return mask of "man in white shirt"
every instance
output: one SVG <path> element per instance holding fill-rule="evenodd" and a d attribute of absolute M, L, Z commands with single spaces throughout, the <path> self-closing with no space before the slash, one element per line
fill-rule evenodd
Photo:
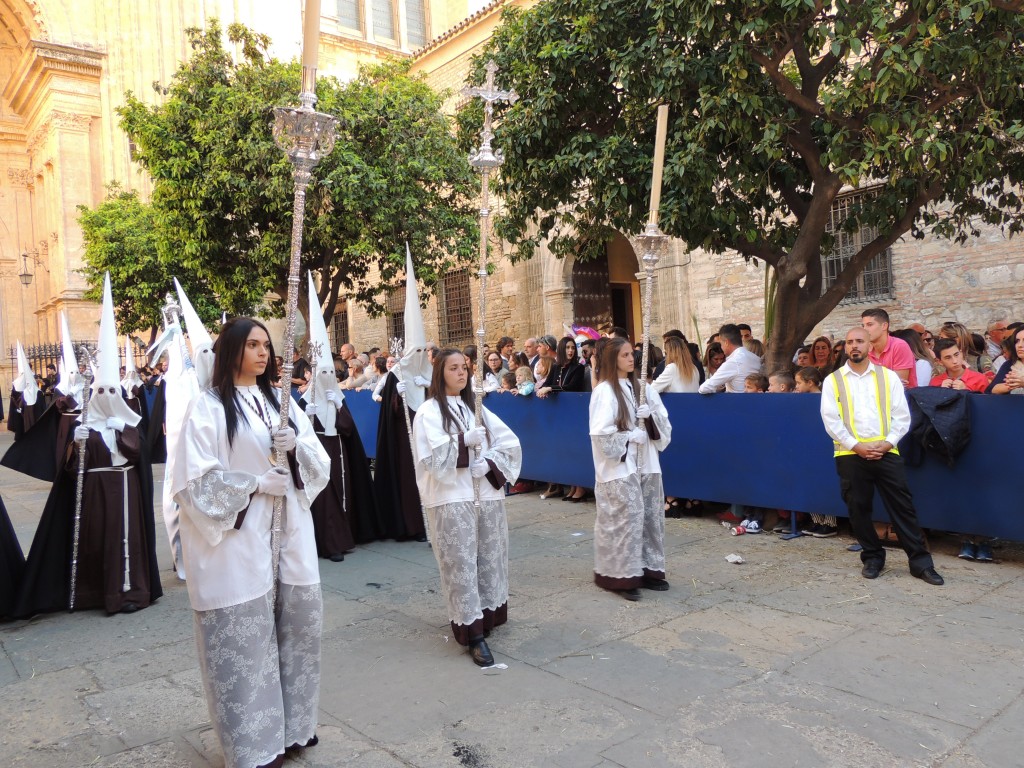
<path fill-rule="evenodd" d="M 740 328 L 734 324 L 722 325 L 718 335 L 721 346 L 726 355 L 726 360 L 715 373 L 700 385 L 698 392 L 702 394 L 711 394 L 723 391 L 731 393 L 743 393 L 745 388 L 745 380 L 748 375 L 761 372 L 762 359 L 744 347 Z"/>
<path fill-rule="evenodd" d="M 876 488 L 881 496 L 901 544 L 907 554 L 912 575 L 932 585 L 941 585 L 945 582 L 936 571 L 921 530 L 906 481 L 904 466 L 896 446 L 910 428 L 910 414 L 902 382 L 898 375 L 869 359 L 870 344 L 867 332 L 862 328 L 854 328 L 847 333 L 845 343 L 848 362 L 823 382 L 820 410 L 825 429 L 835 442 L 835 456 L 842 496 L 847 505 L 852 530 L 861 546 L 862 574 L 867 579 L 876 579 L 884 568 L 886 554 L 872 523 L 873 499 Z"/>

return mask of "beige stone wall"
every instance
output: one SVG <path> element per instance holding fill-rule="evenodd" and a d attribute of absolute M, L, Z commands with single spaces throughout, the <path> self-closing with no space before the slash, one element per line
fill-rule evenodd
<path fill-rule="evenodd" d="M 58 312 L 67 311 L 73 335 L 94 336 L 97 308 L 81 300 L 84 283 L 78 272 L 82 264 L 83 241 L 77 222 L 77 205 L 95 206 L 103 197 L 105 186 L 112 181 L 149 195 L 149 178 L 131 161 L 128 140 L 120 129 L 116 112 L 129 90 L 145 101 L 156 103 L 160 97 L 151 84 L 168 82 L 189 53 L 184 29 L 219 19 L 223 28 L 237 21 L 271 37 L 271 55 L 286 60 L 300 55 L 303 0 L 4 0 L 0 5 L 0 351 L 0 388 L 7 389 L 10 376 L 5 350 L 19 338 L 26 344 L 57 339 Z M 361 62 L 411 54 L 404 0 L 395 0 L 398 41 L 374 41 L 371 30 L 343 31 L 333 16 L 333 3 L 324 3 L 321 21 L 320 71 L 344 80 L 353 77 Z M 439 35 L 468 15 L 468 0 L 427 0 L 427 38 Z M 24 288 L 16 276 L 22 269 L 21 252 L 30 253 L 33 282 Z"/>

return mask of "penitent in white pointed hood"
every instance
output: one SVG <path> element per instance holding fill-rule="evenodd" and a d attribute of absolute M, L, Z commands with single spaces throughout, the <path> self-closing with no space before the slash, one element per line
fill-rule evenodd
<path fill-rule="evenodd" d="M 74 351 L 72 339 L 66 315 L 62 310 L 60 314 L 61 328 L 61 337 L 62 353 L 58 368 L 59 377 L 56 389 L 62 394 L 73 398 L 80 408 L 83 400 L 82 393 L 84 382 L 80 373 L 77 359 Z"/>
<path fill-rule="evenodd" d="M 432 367 L 426 340 L 419 298 L 418 287 L 409 246 L 406 242 L 406 298 L 404 320 L 405 331 L 404 350 L 400 366 L 401 376 L 406 385 L 406 399 L 409 407 L 416 411 L 425 402 L 426 391 L 424 387 L 416 386 L 413 381 L 416 376 L 429 381 L 432 374 Z"/>
<path fill-rule="evenodd" d="M 303 396 L 303 400 L 316 406 L 316 415 L 324 428 L 324 434 L 330 436 L 336 435 L 336 412 L 343 402 L 344 396 L 338 385 L 331 346 L 316 290 L 312 277 L 312 273 L 308 273 L 309 321 L 309 338 L 311 345 L 309 362 L 313 372 L 310 384 Z M 333 405 L 328 401 L 327 394 L 330 390 L 336 393 Z"/>
<path fill-rule="evenodd" d="M 198 315 L 178 280 L 174 277 L 174 282 L 178 295 L 183 317 L 191 348 L 192 361 L 196 371 L 200 388 L 204 389 L 209 386 L 212 380 L 214 365 L 213 340 Z"/>
<path fill-rule="evenodd" d="M 22 394 L 24 404 L 30 406 L 35 404 L 38 394 L 38 386 L 36 382 L 34 373 L 29 364 L 20 340 L 17 343 L 17 352 L 18 374 L 13 383 L 13 388 L 17 391 Z"/>
<path fill-rule="evenodd" d="M 128 406 L 121 394 L 119 346 L 109 276 L 106 272 L 104 279 L 103 296 L 95 372 L 89 404 L 86 426 L 100 433 L 114 457 L 115 465 L 124 461 L 118 461 L 115 430 L 108 426 L 108 420 L 114 418 L 121 420 L 128 426 L 136 426 L 142 417 Z"/>

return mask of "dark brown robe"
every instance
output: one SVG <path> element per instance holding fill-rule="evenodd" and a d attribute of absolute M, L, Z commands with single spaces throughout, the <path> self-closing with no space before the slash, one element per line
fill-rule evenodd
<path fill-rule="evenodd" d="M 407 426 L 403 412 L 404 406 L 401 395 L 397 392 L 397 379 L 393 372 L 389 372 L 381 394 L 382 399 L 378 427 L 374 481 L 379 523 L 379 538 L 402 540 L 413 539 L 426 540 L 426 533 Z M 410 424 L 415 413 L 409 408 Z"/>
<path fill-rule="evenodd" d="M 155 549 L 151 471 L 145 455 L 140 452 L 141 438 L 137 428 L 127 427 L 118 436 L 119 451 L 128 459 L 129 470 L 88 472 L 90 468 L 99 469 L 111 467 L 111 454 L 99 434 L 92 431 L 86 443 L 86 470 L 83 480 L 83 503 L 81 509 L 75 609 L 102 607 L 110 613 L 122 610 L 129 601 L 139 608 L 146 607 L 162 595 Z M 53 484 L 31 546 L 13 614 L 17 618 L 27 618 L 36 614 L 68 609 L 76 493 L 78 445 L 71 441 Z M 129 526 L 128 545 L 130 578 L 128 592 L 124 592 L 124 472 L 128 477 Z"/>

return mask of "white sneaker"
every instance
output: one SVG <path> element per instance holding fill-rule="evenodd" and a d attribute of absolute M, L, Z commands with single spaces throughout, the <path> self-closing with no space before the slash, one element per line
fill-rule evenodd
<path fill-rule="evenodd" d="M 747 534 L 758 534 L 762 532 L 759 523 L 756 521 L 747 521 L 742 525 L 745 529 Z"/>

